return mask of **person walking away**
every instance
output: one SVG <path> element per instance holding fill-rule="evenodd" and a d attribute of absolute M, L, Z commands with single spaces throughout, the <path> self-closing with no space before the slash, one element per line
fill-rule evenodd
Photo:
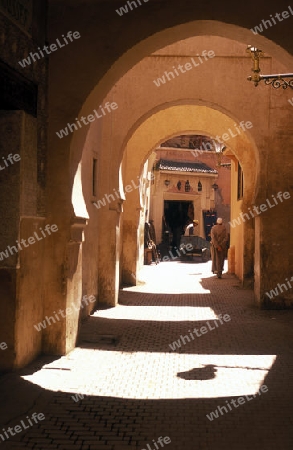
<path fill-rule="evenodd" d="M 216 225 L 213 226 L 211 230 L 211 241 L 214 248 L 212 254 L 214 257 L 213 266 L 212 268 L 217 270 L 217 276 L 219 279 L 222 278 L 222 273 L 224 264 L 225 254 L 227 239 L 227 232 L 223 222 L 222 218 L 218 218 Z"/>

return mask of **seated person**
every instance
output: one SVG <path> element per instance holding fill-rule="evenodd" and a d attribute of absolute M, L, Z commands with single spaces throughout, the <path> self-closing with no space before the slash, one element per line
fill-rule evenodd
<path fill-rule="evenodd" d="M 184 236 L 196 236 L 196 230 L 199 224 L 199 221 L 197 220 L 193 220 L 193 222 L 187 226 L 185 231 Z"/>

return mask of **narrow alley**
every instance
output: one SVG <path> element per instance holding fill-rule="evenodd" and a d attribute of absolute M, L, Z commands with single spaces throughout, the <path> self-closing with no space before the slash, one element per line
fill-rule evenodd
<path fill-rule="evenodd" d="M 82 323 L 80 344 L 65 357 L 41 357 L 27 367 L 1 378 L 1 427 L 3 431 L 15 426 L 35 412 L 44 414 L 45 419 L 1 443 L 2 449 L 77 450 L 156 450 L 163 447 L 169 450 L 219 450 L 230 448 L 234 450 L 263 449 L 292 449 L 293 440 L 292 419 L 292 372 L 293 358 L 292 345 L 293 331 L 292 327 L 293 313 L 287 310 L 275 311 L 259 310 L 253 300 L 253 291 L 242 288 L 235 277 L 225 272 L 221 281 L 211 274 L 211 263 L 168 262 L 143 267 L 142 280 L 136 287 L 126 287 L 120 291 L 120 303 L 116 308 L 100 309 Z M 267 389 L 257 394 L 264 384 Z M 237 404 L 239 396 L 245 399 Z M 217 410 L 218 415 L 210 415 Z"/>

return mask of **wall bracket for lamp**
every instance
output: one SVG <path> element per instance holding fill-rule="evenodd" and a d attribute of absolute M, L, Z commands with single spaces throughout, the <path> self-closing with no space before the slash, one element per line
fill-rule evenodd
<path fill-rule="evenodd" d="M 255 86 L 257 87 L 259 83 L 263 80 L 266 85 L 272 85 L 273 88 L 277 89 L 281 88 L 285 89 L 289 88 L 293 89 L 293 73 L 281 74 L 261 75 L 260 62 L 260 58 L 264 56 L 264 52 L 258 48 L 248 45 L 246 52 L 250 54 L 253 62 L 253 67 L 252 69 L 253 75 L 248 77 L 248 81 L 253 81 Z"/>

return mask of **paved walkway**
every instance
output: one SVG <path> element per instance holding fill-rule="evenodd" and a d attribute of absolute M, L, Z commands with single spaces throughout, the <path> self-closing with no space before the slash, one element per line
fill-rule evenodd
<path fill-rule="evenodd" d="M 142 278 L 147 283 L 121 290 L 119 307 L 98 311 L 82 325 L 80 346 L 64 358 L 42 357 L 24 370 L 0 378 L 0 429 L 6 440 L 0 439 L 0 449 L 123 450 L 129 449 L 144 450 L 225 450 L 293 450 L 292 386 L 293 350 L 293 311 L 260 311 L 254 303 L 252 291 L 242 289 L 235 277 L 225 274 L 221 280 L 210 274 L 211 263 L 182 263 L 174 261 L 144 267 Z M 21 423 L 21 419 L 28 428 L 12 437 L 5 438 L 4 431 Z M 31 417 L 34 412 L 44 414 L 45 419 L 34 424 Z M 257 393 L 264 384 L 263 392 Z M 28 425 L 28 418 L 34 426 Z"/>

